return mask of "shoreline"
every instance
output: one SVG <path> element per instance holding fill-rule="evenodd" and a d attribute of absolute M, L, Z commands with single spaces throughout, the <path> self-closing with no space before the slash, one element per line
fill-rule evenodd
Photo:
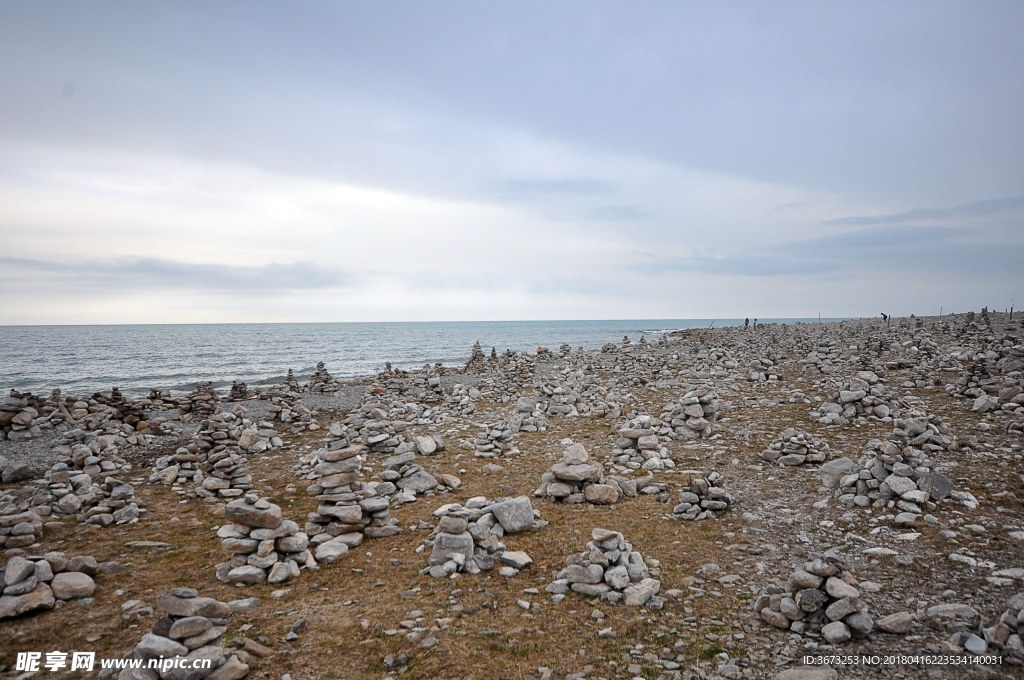
<path fill-rule="evenodd" d="M 584 353 L 566 344 L 533 352 L 492 354 L 477 343 L 463 366 L 384 371 L 353 379 L 335 379 L 325 366 L 264 389 L 215 390 L 203 381 L 184 397 L 155 389 L 150 398 L 50 396 L 16 405 L 20 433 L 38 426 L 38 437 L 0 441 L 0 529 L 18 519 L 21 533 L 0 533 L 9 565 L 42 560 L 57 549 L 96 557 L 91 602 L 53 610 L 10 594 L 0 612 L 11 634 L 0 653 L 62 642 L 89 649 L 80 621 L 88 620 L 114 656 L 148 653 L 139 638 L 157 620 L 169 592 L 210 594 L 235 614 L 210 628 L 239 642 L 202 647 L 236 671 L 245 666 L 273 678 L 302 669 L 310 677 L 435 677 L 474 672 L 568 676 L 682 678 L 684 669 L 725 678 L 788 676 L 759 670 L 797 668 L 804 655 L 982 653 L 971 631 L 996 627 L 1024 587 L 1024 495 L 1018 474 L 1024 461 L 1024 331 L 1018 318 L 984 311 L 979 314 L 815 323 L 683 330 L 649 342 L 634 338 Z M 1008 671 L 1024 662 L 1021 629 L 978 638 Z M 282 528 L 280 543 L 249 539 L 271 520 Z M 308 622 L 283 636 L 280 611 Z M 798 595 L 822 606 L 800 614 L 787 599 Z M 648 642 L 665 638 L 667 653 L 648 655 Z M 912 677 L 927 677 L 927 667 L 902 666 Z M 568 639 L 585 654 L 563 653 Z M 613 569 L 620 554 L 633 569 Z"/>

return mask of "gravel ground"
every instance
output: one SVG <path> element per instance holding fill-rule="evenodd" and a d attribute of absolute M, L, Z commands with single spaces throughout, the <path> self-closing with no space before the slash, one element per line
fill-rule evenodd
<path fill-rule="evenodd" d="M 13 463 L 28 463 L 40 476 L 56 462 L 58 457 L 53 448 L 56 441 L 60 438 L 62 433 L 56 430 L 44 430 L 43 435 L 27 441 L 13 442 L 5 439 L 0 442 L 0 455 L 6 458 Z"/>

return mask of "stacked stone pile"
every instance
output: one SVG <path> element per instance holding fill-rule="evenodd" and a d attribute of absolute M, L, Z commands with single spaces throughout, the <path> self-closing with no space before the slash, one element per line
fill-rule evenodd
<path fill-rule="evenodd" d="M 444 406 L 454 415 L 466 417 L 477 411 L 474 401 L 481 398 L 482 394 L 480 391 L 474 388 L 467 388 L 461 384 L 457 384 L 453 386 L 451 394 L 447 395 Z"/>
<path fill-rule="evenodd" d="M 585 411 L 589 411 L 589 405 L 584 407 L 584 403 L 576 391 L 576 387 L 580 385 L 579 380 L 567 367 L 562 374 L 554 375 L 550 374 L 540 381 L 535 390 L 537 398 L 535 408 L 549 417 L 580 415 L 579 407 L 583 407 Z"/>
<path fill-rule="evenodd" d="M 21 393 L 11 389 L 10 393 L 0 405 L 0 439 L 7 439 L 11 441 L 26 441 L 42 435 L 44 423 L 52 427 L 50 421 L 54 419 L 61 421 L 61 415 L 56 406 L 50 405 L 50 409 L 47 413 L 45 403 L 30 393 Z"/>
<path fill-rule="evenodd" d="M 677 519 L 690 520 L 715 519 L 725 512 L 734 501 L 732 497 L 724 488 L 724 476 L 717 472 L 704 472 L 691 477 L 689 485 L 681 489 L 679 495 L 679 503 L 673 508 L 672 513 Z"/>
<path fill-rule="evenodd" d="M 331 376 L 325 367 L 325 363 L 321 361 L 317 363 L 314 373 L 310 375 L 310 379 L 304 389 L 307 393 L 320 394 L 333 391 L 330 387 L 333 381 Z"/>
<path fill-rule="evenodd" d="M 779 368 L 776 362 L 766 356 L 761 356 L 750 360 L 748 365 L 746 379 L 751 382 L 759 382 L 778 381 L 780 377 Z"/>
<path fill-rule="evenodd" d="M 324 488 L 333 488 L 342 484 L 332 484 L 336 481 L 340 482 L 349 478 L 330 479 L 331 475 L 338 473 L 330 472 L 330 466 L 320 466 L 321 462 L 335 463 L 355 458 L 362 453 L 362 447 L 351 443 L 353 438 L 358 437 L 341 422 L 331 423 L 324 436 L 319 440 L 320 448 L 311 453 L 301 457 L 298 464 L 291 469 L 304 480 L 318 480 L 328 476 L 328 487 L 317 484 L 307 487 L 307 492 L 311 495 L 319 495 Z"/>
<path fill-rule="evenodd" d="M 297 392 L 301 389 L 299 383 L 294 374 L 292 369 L 288 369 L 287 374 L 282 384 L 287 391 Z"/>
<path fill-rule="evenodd" d="M 282 429 L 286 429 L 297 434 L 308 429 L 314 431 L 319 429 L 319 424 L 314 418 L 312 413 L 302 402 L 300 395 L 295 392 L 275 390 L 264 393 L 261 398 L 270 400 L 271 404 L 267 408 L 267 418 L 273 428 L 280 424 Z"/>
<path fill-rule="evenodd" d="M 549 498 L 557 502 L 576 503 L 587 502 L 602 505 L 615 503 L 626 495 L 636 495 L 636 482 L 630 483 L 624 480 L 621 487 L 617 477 L 605 478 L 603 465 L 593 460 L 583 445 L 578 443 L 570 445 L 564 452 L 562 460 L 543 474 L 540 486 L 534 492 L 534 496 Z"/>
<path fill-rule="evenodd" d="M 810 433 L 797 431 L 793 428 L 787 428 L 779 436 L 777 440 L 761 453 L 761 458 L 766 461 L 786 466 L 796 466 L 808 463 L 823 463 L 831 457 L 831 450 L 826 442 Z"/>
<path fill-rule="evenodd" d="M 508 429 L 512 432 L 527 432 L 546 431 L 549 423 L 538 403 L 526 396 L 520 396 L 516 402 L 515 410 L 508 423 Z"/>
<path fill-rule="evenodd" d="M 661 586 L 660 581 L 651 577 L 651 569 L 660 566 L 655 560 L 650 560 L 651 566 L 646 563 L 642 555 L 618 532 L 595 528 L 584 552 L 569 556 L 566 560 L 566 568 L 556 573 L 554 581 L 546 586 L 545 590 L 554 595 L 553 600 L 559 602 L 569 590 L 615 604 L 620 602 L 628 606 L 645 606 L 651 609 L 661 609 L 664 605 L 664 600 L 658 596 Z"/>
<path fill-rule="evenodd" d="M 500 539 L 505 535 L 542 529 L 547 523 L 539 520 L 540 512 L 534 509 L 528 497 L 524 496 L 489 501 L 482 496 L 469 499 L 464 506 L 455 503 L 442 506 L 432 513 L 440 522 L 423 547 L 432 546 L 428 567 L 421 572 L 436 578 L 445 578 L 457 573 L 475 574 L 493 569 L 497 561 L 504 565 L 500 575 L 511 577 L 533 562 L 525 553 L 507 551 Z"/>
<path fill-rule="evenodd" d="M 841 348 L 836 340 L 823 340 L 820 344 L 807 354 L 805 358 L 798 360 L 798 364 L 803 366 L 803 372 L 808 375 L 833 375 L 839 373 L 842 362 Z"/>
<path fill-rule="evenodd" d="M 837 489 L 838 501 L 847 508 L 873 506 L 871 507 L 897 509 L 896 523 L 909 525 L 926 513 L 936 511 L 936 503 L 947 498 L 960 501 L 971 507 L 978 502 L 969 492 L 955 491 L 953 482 L 935 470 L 935 463 L 922 452 L 910 446 L 900 447 L 894 442 L 873 440 L 867 444 L 864 461 L 859 465 L 850 465 L 838 475 L 822 472 L 823 484 Z"/>
<path fill-rule="evenodd" d="M 688 374 L 690 378 L 699 379 L 721 378 L 729 376 L 731 370 L 738 369 L 739 363 L 728 348 L 716 347 L 705 350 L 699 345 L 694 345 L 698 349 L 693 365 Z"/>
<path fill-rule="evenodd" d="M 41 516 L 61 516 L 77 515 L 80 522 L 104 526 L 114 523 L 122 524 L 136 521 L 140 511 L 136 504 L 133 487 L 108 473 L 126 474 L 133 468 L 117 455 L 117 446 L 108 441 L 105 449 L 101 445 L 105 437 L 75 429 L 61 441 L 76 441 L 73 449 L 65 444 L 58 450 L 70 450 L 70 455 L 61 457 L 42 478 L 36 480 L 26 507 Z M 0 460 L 4 480 L 22 480 L 33 475 L 24 464 L 5 464 L 5 460 Z M 93 481 L 102 477 L 102 482 Z"/>
<path fill-rule="evenodd" d="M 170 390 L 166 389 L 151 389 L 148 398 L 148 407 L 153 409 L 162 410 L 169 409 L 177 407 L 177 400 L 171 394 Z"/>
<path fill-rule="evenodd" d="M 475 456 L 486 458 L 497 458 L 503 455 L 512 455 L 515 451 L 513 440 L 516 433 L 512 429 L 509 422 L 501 422 L 495 423 L 485 422 L 483 431 L 471 442 Z"/>
<path fill-rule="evenodd" d="M 183 422 L 188 422 L 193 419 L 209 417 L 215 413 L 218 407 L 219 399 L 210 381 L 199 381 L 191 393 L 183 400 L 179 400 L 178 406 Z"/>
<path fill-rule="evenodd" d="M 12 502 L 14 498 L 9 495 L 0 496 L 0 501 L 3 505 L 0 509 L 0 546 L 6 550 L 17 548 L 24 548 L 37 543 L 43 537 L 43 526 L 42 517 L 36 511 L 27 509 L 30 507 L 27 503 L 20 507 Z"/>
<path fill-rule="evenodd" d="M 203 480 L 203 475 L 200 469 L 201 462 L 206 460 L 206 453 L 200 454 L 198 443 L 194 440 L 186 447 L 179 447 L 172 456 L 163 456 L 154 461 L 154 471 L 149 478 L 149 483 L 182 484 L 189 482 L 200 484 Z"/>
<path fill-rule="evenodd" d="M 358 429 L 360 441 L 370 453 L 383 453 L 392 454 L 402 441 L 399 434 L 407 430 L 407 422 L 399 420 L 394 422 L 390 420 L 388 411 L 384 410 L 386 406 L 378 402 L 374 403 L 363 404 L 359 413 L 349 424 Z"/>
<path fill-rule="evenodd" d="M 321 545 L 328 542 L 347 544 L 351 547 L 361 542 L 363 535 L 367 538 L 382 538 L 399 533 L 398 520 L 390 516 L 391 499 L 396 493 L 396 485 L 390 482 L 362 483 L 355 479 L 359 466 L 358 458 L 350 458 L 330 464 L 333 470 L 348 470 L 329 475 L 342 478 L 339 482 L 353 480 L 333 487 L 324 487 L 316 498 L 319 503 L 317 511 L 308 515 L 305 529 L 311 537 L 311 544 L 317 548 L 317 561 L 325 561 L 321 556 L 327 554 L 331 547 L 320 549 Z M 322 486 L 323 477 L 318 484 Z"/>
<path fill-rule="evenodd" d="M 192 439 L 196 445 L 198 453 L 207 455 L 230 449 L 236 452 L 240 451 L 239 444 L 239 439 L 246 424 L 239 416 L 245 409 L 239 403 L 232 407 L 240 412 L 236 416 L 235 412 L 225 412 L 215 405 L 204 419 L 200 421 L 198 430 Z"/>
<path fill-rule="evenodd" d="M 316 563 L 308 549 L 308 538 L 293 521 L 284 519 L 278 506 L 252 493 L 225 505 L 225 519 L 232 523 L 218 528 L 217 536 L 222 539 L 222 548 L 233 555 L 230 561 L 216 565 L 215 572 L 218 580 L 231 583 L 256 584 L 266 580 L 271 583 L 281 583 L 299 575 L 301 567 L 316 569 Z"/>
<path fill-rule="evenodd" d="M 253 489 L 251 474 L 245 457 L 237 453 L 227 450 L 224 450 L 210 454 L 199 470 L 202 475 L 201 484 L 195 491 L 197 496 L 208 498 L 237 498 Z M 178 479 L 182 479 L 179 472 Z"/>
<path fill-rule="evenodd" d="M 976 635 L 969 637 L 960 645 L 972 653 L 981 655 L 988 654 L 997 654 L 1001 656 L 1003 665 L 1014 666 L 1024 666 L 1024 617 L 1024 593 L 1017 593 L 1007 599 L 1005 611 L 992 626 L 984 627 L 980 636 Z"/>
<path fill-rule="evenodd" d="M 27 393 L 23 394 L 13 391 L 0 406 L 0 431 L 4 432 L 3 437 L 14 441 L 31 439 L 54 427 L 72 427 L 81 432 L 95 433 L 104 438 L 104 449 L 109 446 L 108 440 L 116 440 L 116 444 L 122 448 L 129 444 L 147 444 L 152 442 L 146 435 L 168 433 L 167 418 L 160 419 L 160 427 L 153 427 L 154 423 L 146 420 L 145 409 L 150 408 L 163 408 L 163 403 L 144 400 L 133 402 L 127 401 L 115 386 L 110 397 L 96 392 L 90 399 L 69 397 L 62 400 L 60 389 L 53 390 L 50 397 L 44 401 Z M 58 442 L 58 448 L 69 442 Z"/>
<path fill-rule="evenodd" d="M 245 401 L 249 399 L 250 397 L 247 385 L 241 381 L 233 381 L 226 401 L 230 402 Z"/>
<path fill-rule="evenodd" d="M 467 362 L 464 368 L 464 372 L 480 372 L 488 370 L 488 362 L 478 339 L 474 344 L 472 349 L 470 358 Z"/>
<path fill-rule="evenodd" d="M 1007 377 L 992 382 L 987 388 L 991 387 L 992 391 L 983 393 L 973 400 L 971 410 L 976 413 L 982 414 L 991 413 L 1003 413 L 1013 416 L 1024 415 L 1024 379 L 1015 380 Z"/>
<path fill-rule="evenodd" d="M 412 502 L 418 494 L 432 494 L 434 489 L 456 489 L 462 484 L 459 478 L 449 474 L 432 475 L 415 462 L 415 455 L 412 450 L 401 453 L 397 453 L 384 461 L 384 469 L 379 476 L 384 482 L 393 483 L 401 492 L 395 499 L 396 506 L 408 502 Z"/>
<path fill-rule="evenodd" d="M 68 559 L 63 552 L 51 552 L 39 557 L 12 556 L 0 574 L 0 583 L 3 587 L 0 599 L 0 620 L 16 617 L 32 611 L 53 609 L 57 602 L 89 598 L 95 593 L 96 585 L 93 578 L 98 572 L 98 563 L 92 556 L 81 556 Z"/>
<path fill-rule="evenodd" d="M 777 628 L 803 635 L 820 636 L 833 645 L 840 644 L 854 638 L 864 638 L 874 630 L 876 623 L 868 612 L 867 604 L 861 599 L 857 581 L 837 558 L 824 559 L 817 558 L 805 563 L 802 569 L 796 569 L 790 577 L 783 592 L 775 592 L 783 589 L 771 588 L 755 600 L 754 608 L 765 622 Z M 878 628 L 886 632 L 906 632 L 912 619 L 910 613 L 899 613 L 878 620 Z"/>
<path fill-rule="evenodd" d="M 507 349 L 498 358 L 495 369 L 498 375 L 498 382 L 504 386 L 506 396 L 513 396 L 533 386 L 538 358 L 526 352 L 518 353 Z"/>
<path fill-rule="evenodd" d="M 135 497 L 133 486 L 116 477 L 106 476 L 97 484 L 93 479 L 103 474 L 96 464 L 92 463 L 91 457 L 84 460 L 77 458 L 72 461 L 72 465 L 62 462 L 56 463 L 38 484 L 32 503 L 37 511 L 48 506 L 47 515 L 56 517 L 76 515 L 80 522 L 103 526 L 136 522 L 140 513 Z M 126 465 L 120 469 L 124 472 L 130 471 L 130 467 Z"/>
<path fill-rule="evenodd" d="M 847 382 L 841 385 L 839 390 L 832 395 L 831 399 L 817 407 L 810 415 L 811 420 L 824 425 L 846 425 L 858 418 L 887 423 L 892 422 L 892 418 L 898 417 L 907 406 L 906 402 L 901 400 L 898 392 L 889 389 L 880 379 L 876 373 L 869 371 L 860 371 Z"/>
<path fill-rule="evenodd" d="M 713 425 L 722 409 L 719 403 L 717 393 L 709 386 L 699 386 L 687 391 L 677 403 L 671 404 L 666 408 L 669 418 L 663 415 L 662 419 L 670 423 L 676 436 L 684 440 L 707 439 L 713 434 Z"/>
<path fill-rule="evenodd" d="M 611 453 L 611 458 L 615 463 L 628 469 L 641 469 L 655 471 L 674 468 L 675 464 L 668 449 L 660 444 L 658 433 L 667 429 L 662 422 L 645 415 L 630 420 L 620 432 L 620 436 Z"/>
<path fill-rule="evenodd" d="M 124 659 L 139 659 L 144 660 L 144 670 L 126 670 L 118 677 L 123 680 L 135 678 L 163 678 L 167 680 L 238 680 L 248 674 L 248 653 L 244 651 L 230 652 L 221 647 L 223 636 L 227 631 L 227 624 L 232 612 L 231 606 L 210 597 L 199 597 L 196 590 L 189 588 L 173 588 L 170 593 L 158 597 L 157 610 L 163 614 L 132 650 L 125 655 Z M 164 664 L 158 672 L 145 668 L 150 659 Z M 207 660 L 211 663 L 209 669 L 201 668 Z"/>
<path fill-rule="evenodd" d="M 789 392 L 789 396 L 786 403 L 795 404 L 810 404 L 814 402 L 804 394 L 802 390 L 794 389 Z"/>

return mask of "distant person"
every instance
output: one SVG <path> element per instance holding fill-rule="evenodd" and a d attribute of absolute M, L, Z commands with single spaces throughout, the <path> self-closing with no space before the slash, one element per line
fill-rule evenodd
<path fill-rule="evenodd" d="M 745 324 L 744 322 L 745 330 L 749 330 L 750 323 L 750 319 L 749 318 L 745 318 Z"/>
<path fill-rule="evenodd" d="M 753 329 L 755 329 L 756 331 L 758 321 L 756 317 L 753 321 Z"/>

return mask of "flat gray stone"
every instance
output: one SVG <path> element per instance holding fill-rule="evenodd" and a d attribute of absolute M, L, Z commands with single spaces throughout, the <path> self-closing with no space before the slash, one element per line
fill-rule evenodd
<path fill-rule="evenodd" d="M 488 508 L 493 514 L 506 533 L 516 533 L 528 529 L 534 525 L 534 512 L 529 498 L 523 495 L 504 502 L 492 505 Z"/>

